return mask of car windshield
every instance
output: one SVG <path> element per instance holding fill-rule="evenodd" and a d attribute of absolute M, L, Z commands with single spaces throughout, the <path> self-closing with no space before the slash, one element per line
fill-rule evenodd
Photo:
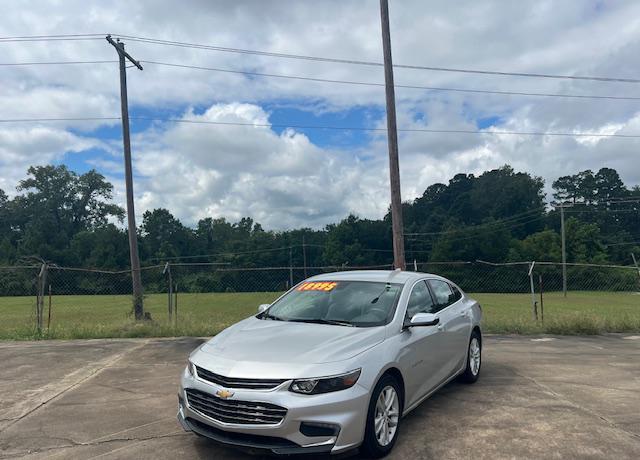
<path fill-rule="evenodd" d="M 265 312 L 259 315 L 261 319 L 338 325 L 342 326 L 371 327 L 387 324 L 392 318 L 398 298 L 402 288 L 402 284 L 379 282 L 357 281 L 320 281 L 316 282 L 303 282 L 276 302 Z"/>

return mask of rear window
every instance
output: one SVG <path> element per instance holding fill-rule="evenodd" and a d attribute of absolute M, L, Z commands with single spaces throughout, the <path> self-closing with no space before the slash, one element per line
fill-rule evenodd
<path fill-rule="evenodd" d="M 435 301 L 439 310 L 451 304 L 451 299 L 453 295 L 449 284 L 443 281 L 439 280 L 429 280 L 429 285 L 431 286 Z"/>

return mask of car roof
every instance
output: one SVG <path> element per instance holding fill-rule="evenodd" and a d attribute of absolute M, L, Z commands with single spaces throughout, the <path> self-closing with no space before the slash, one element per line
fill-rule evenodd
<path fill-rule="evenodd" d="M 326 273 L 310 277 L 308 280 L 313 281 L 362 281 L 385 282 L 405 284 L 414 281 L 427 277 L 441 279 L 446 279 L 437 275 L 426 273 L 409 271 L 391 270 L 353 270 L 351 271 L 345 271 Z"/>

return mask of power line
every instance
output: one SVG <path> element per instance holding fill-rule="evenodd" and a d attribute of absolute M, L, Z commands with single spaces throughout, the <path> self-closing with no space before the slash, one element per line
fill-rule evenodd
<path fill-rule="evenodd" d="M 267 73 L 218 68 L 165 62 L 143 60 L 144 63 L 154 65 L 198 70 L 273 78 L 289 79 L 305 81 L 363 86 L 384 87 L 385 83 L 329 79 L 292 75 Z M 510 91 L 486 90 L 445 87 L 438 87 L 415 85 L 410 85 L 394 84 L 395 88 L 424 90 L 450 92 L 456 92 L 482 94 L 511 95 L 521 96 L 542 97 L 572 98 L 587 99 L 628 100 L 640 100 L 640 97 L 578 94 L 543 93 Z"/>
<path fill-rule="evenodd" d="M 98 37 L 79 37 L 57 38 L 39 38 L 29 39 L 31 38 L 23 39 L 13 39 L 9 38 L 5 39 L 0 39 L 0 43 L 21 42 L 38 42 L 61 41 L 82 41 L 99 40 L 103 40 L 103 35 Z"/>
<path fill-rule="evenodd" d="M 487 230 L 496 231 L 503 229 L 505 226 L 526 224 L 546 217 L 546 215 L 535 216 L 530 214 L 531 215 L 526 215 L 516 218 L 510 219 L 506 219 L 502 221 L 496 221 L 484 224 L 468 226 L 453 230 L 447 230 L 439 232 L 421 233 L 408 234 L 411 236 L 438 236 L 462 233 L 467 233 L 471 231 L 483 231 Z M 525 222 L 519 222 L 517 221 L 524 221 Z"/>
<path fill-rule="evenodd" d="M 515 214 L 507 218 L 497 220 L 483 224 L 465 226 L 459 229 L 441 231 L 437 232 L 420 232 L 404 233 L 408 236 L 431 236 L 447 234 L 451 234 L 490 227 L 498 226 L 533 217 L 532 215 L 538 212 L 542 212 L 547 208 L 544 206 L 532 209 L 526 212 Z"/>
<path fill-rule="evenodd" d="M 108 121 L 121 120 L 121 117 L 64 117 L 32 118 L 1 119 L 0 118 L 0 123 L 18 123 L 41 122 L 59 122 L 92 121 Z"/>
<path fill-rule="evenodd" d="M 30 62 L 8 63 L 0 63 L 0 66 L 18 67 L 23 66 L 46 65 L 69 65 L 92 64 L 97 64 L 116 63 L 119 61 L 113 60 L 97 60 L 93 61 L 53 61 L 41 62 L 43 61 L 35 62 Z"/>
<path fill-rule="evenodd" d="M 0 43 L 25 42 L 38 42 L 61 41 L 79 41 L 100 40 L 109 34 L 56 34 L 52 35 L 41 35 L 19 36 L 10 36 L 0 37 Z"/>
<path fill-rule="evenodd" d="M 626 96 L 549 93 L 514 91 L 486 90 L 463 88 L 395 84 L 394 88 L 449 92 L 456 92 L 476 94 L 488 94 L 533 97 L 589 99 L 614 100 L 627 100 L 631 101 L 640 100 L 640 96 Z M 141 62 L 154 65 L 234 74 L 305 81 L 362 86 L 383 87 L 385 83 L 330 79 L 292 75 L 266 73 L 219 68 L 155 61 L 141 60 Z M 0 63 L 0 66 L 11 67 L 20 67 L 44 65 L 69 65 L 92 64 L 107 64 L 119 62 L 114 60 L 95 60 L 93 61 L 42 61 L 7 63 Z"/>
<path fill-rule="evenodd" d="M 591 197 L 593 202 L 590 203 L 578 201 L 574 203 L 564 203 L 570 205 L 570 207 L 577 206 L 595 206 L 605 204 L 630 203 L 640 202 L 640 197 L 635 197 L 632 195 L 624 197 L 607 197 L 603 198 L 595 196 Z"/>
<path fill-rule="evenodd" d="M 523 222 L 516 223 L 512 225 L 502 227 L 500 226 L 494 229 L 490 228 L 477 230 L 480 234 L 487 235 L 496 233 L 500 231 L 513 229 L 523 225 L 544 219 L 548 216 L 542 215 Z M 465 237 L 447 238 L 446 241 L 449 242 L 454 242 L 467 240 L 477 238 L 479 235 L 472 235 Z M 432 246 L 434 245 L 434 241 L 426 241 L 418 239 L 410 239 L 409 241 L 419 242 L 423 244 L 428 244 Z"/>
<path fill-rule="evenodd" d="M 172 123 L 180 123 L 200 125 L 233 126 L 242 126 L 258 128 L 307 129 L 330 130 L 385 132 L 386 128 L 377 128 L 346 126 L 278 124 L 263 123 L 231 122 L 185 119 L 135 116 L 129 119 L 143 121 L 154 121 Z M 505 131 L 459 130 L 432 129 L 427 128 L 399 128 L 398 131 L 407 132 L 439 133 L 444 134 L 509 135 L 575 137 L 618 138 L 626 138 L 633 139 L 640 138 L 640 134 L 606 134 L 602 133 L 564 132 Z M 121 117 L 86 117 L 66 118 L 28 118 L 0 119 L 0 123 L 56 122 L 61 121 L 106 121 L 119 120 Z"/>
<path fill-rule="evenodd" d="M 605 247 L 619 246 L 632 245 L 640 245 L 640 241 L 633 241 L 631 242 L 626 242 L 609 244 L 605 244 Z"/>
<path fill-rule="evenodd" d="M 601 199 L 599 204 L 613 204 L 634 203 L 640 203 L 640 198 L 636 199 L 624 199 L 626 200 L 620 199 Z"/>
<path fill-rule="evenodd" d="M 291 59 L 358 65 L 383 67 L 383 62 L 369 61 L 284 53 L 209 45 L 118 34 L 110 34 L 116 37 L 123 38 L 131 41 L 150 44 L 225 52 Z M 487 75 L 558 79 L 583 80 L 605 82 L 640 83 L 640 79 L 617 77 L 549 74 L 525 72 L 513 72 L 490 70 L 428 66 L 409 64 L 394 64 L 394 67 L 407 69 Z M 59 35 L 45 35 L 0 37 L 0 42 L 39 41 L 78 40 L 97 40 L 109 34 L 63 34 Z"/>
<path fill-rule="evenodd" d="M 382 62 L 303 55 L 236 48 L 234 48 L 158 39 L 125 35 L 118 35 L 119 37 L 132 41 L 151 44 L 224 52 L 291 59 L 358 65 L 383 67 Z M 640 83 L 640 79 L 616 77 L 590 76 L 566 75 L 548 74 L 521 72 L 513 72 L 443 67 L 400 64 L 394 64 L 394 67 L 399 68 L 445 72 L 507 76 L 528 77 L 554 79 L 584 80 L 606 82 Z"/>
<path fill-rule="evenodd" d="M 278 251 L 287 250 L 294 247 L 300 247 L 303 245 L 292 245 L 294 246 L 289 246 L 277 248 L 272 248 L 255 250 L 235 252 L 223 252 L 211 254 L 207 254 L 186 256 L 164 257 L 150 258 L 146 260 L 151 261 L 155 261 L 160 260 L 164 261 L 169 260 L 174 260 L 189 259 L 210 257 L 225 256 L 231 256 L 253 254 Z"/>
<path fill-rule="evenodd" d="M 600 213 L 604 212 L 606 213 L 610 212 L 621 213 L 635 213 L 640 212 L 640 210 L 638 209 L 592 209 L 588 210 L 579 210 L 565 211 L 565 213 L 573 213 L 577 214 L 582 213 Z"/>
<path fill-rule="evenodd" d="M 19 39 L 30 40 L 28 39 L 36 40 L 45 39 L 66 38 L 89 37 L 94 37 L 103 38 L 106 34 L 100 34 L 92 33 L 90 34 L 67 34 L 39 35 L 17 36 L 10 36 L 0 37 L 0 41 L 14 40 Z"/>

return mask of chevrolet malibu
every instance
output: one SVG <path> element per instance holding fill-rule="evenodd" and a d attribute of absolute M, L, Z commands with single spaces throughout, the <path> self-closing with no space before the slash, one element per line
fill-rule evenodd
<path fill-rule="evenodd" d="M 297 285 L 270 305 L 260 305 L 258 313 L 226 329 L 193 352 L 181 377 L 178 418 L 184 429 L 225 444 L 268 451 L 276 454 L 337 453 L 359 447 L 368 456 L 381 457 L 390 452 L 397 440 L 402 418 L 454 377 L 473 384 L 478 378 L 481 365 L 481 307 L 454 283 L 436 275 L 402 271 L 349 271 L 314 276 Z"/>

